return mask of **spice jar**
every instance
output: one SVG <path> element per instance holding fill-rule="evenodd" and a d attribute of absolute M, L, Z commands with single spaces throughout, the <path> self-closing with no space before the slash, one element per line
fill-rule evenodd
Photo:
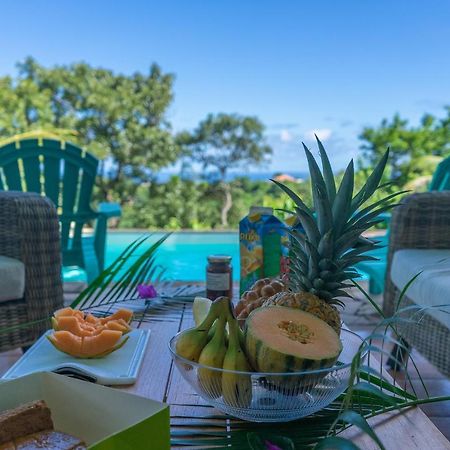
<path fill-rule="evenodd" d="M 232 277 L 231 256 L 225 255 L 211 255 L 207 257 L 208 263 L 206 270 L 206 295 L 210 300 L 214 300 L 218 297 L 222 296 L 226 296 L 232 299 Z"/>

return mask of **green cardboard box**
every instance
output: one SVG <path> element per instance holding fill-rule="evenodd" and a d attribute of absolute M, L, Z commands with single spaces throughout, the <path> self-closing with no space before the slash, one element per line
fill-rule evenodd
<path fill-rule="evenodd" d="M 45 400 L 51 410 L 54 424 L 56 430 L 71 434 L 84 440 L 90 449 L 103 450 L 170 450 L 169 406 L 165 404 L 124 392 L 120 390 L 106 387 L 47 372 L 33 374 L 13 380 L 0 383 L 0 411 L 13 408 L 30 401 Z"/>

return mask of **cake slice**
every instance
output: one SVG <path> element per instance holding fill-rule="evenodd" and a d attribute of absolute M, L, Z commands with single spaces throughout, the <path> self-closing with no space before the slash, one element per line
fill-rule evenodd
<path fill-rule="evenodd" d="M 0 445 L 7 443 L 21 437 L 42 431 L 53 430 L 53 424 L 50 410 L 44 401 L 40 400 L 25 404 L 13 409 L 4 411 L 0 413 Z"/>
<path fill-rule="evenodd" d="M 42 449 L 53 450 L 75 450 L 86 449 L 84 442 L 77 438 L 68 434 L 56 431 L 44 431 L 20 438 L 16 439 L 14 442 L 16 450 L 38 450 Z"/>

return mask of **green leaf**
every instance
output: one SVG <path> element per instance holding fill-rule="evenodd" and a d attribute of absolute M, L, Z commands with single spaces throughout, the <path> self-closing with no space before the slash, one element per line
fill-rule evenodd
<path fill-rule="evenodd" d="M 305 214 L 310 216 L 312 218 L 313 216 L 311 211 L 296 193 L 290 189 L 290 188 L 283 184 L 275 180 L 271 179 L 269 180 L 274 183 L 288 195 L 293 201 L 297 207 L 298 208 L 302 210 Z"/>
<path fill-rule="evenodd" d="M 371 439 L 375 441 L 381 450 L 386 450 L 383 444 L 374 431 L 370 426 L 365 418 L 358 413 L 354 411 L 347 410 L 340 414 L 339 419 L 349 424 L 353 425 L 357 427 L 371 437 Z"/>
<path fill-rule="evenodd" d="M 355 212 L 375 191 L 378 187 L 380 182 L 386 165 L 388 160 L 389 154 L 389 148 L 380 160 L 371 174 L 368 178 L 365 184 L 352 200 L 352 212 Z"/>
<path fill-rule="evenodd" d="M 113 282 L 116 277 L 129 259 L 135 256 L 135 252 L 145 243 L 149 236 L 144 236 L 139 238 L 130 244 L 112 264 L 106 269 L 82 292 L 78 296 L 71 305 L 72 308 L 87 309 L 99 304 L 112 304 L 123 300 L 122 296 L 126 291 L 129 295 L 134 292 L 138 284 L 142 284 L 148 282 L 148 278 L 149 273 L 154 273 L 153 266 L 154 260 L 153 256 L 159 247 L 168 237 L 170 233 L 163 236 L 140 255 L 132 265 L 119 278 L 117 282 Z"/>
<path fill-rule="evenodd" d="M 327 191 L 324 179 L 320 170 L 312 154 L 305 144 L 303 144 L 304 150 L 307 158 L 311 181 L 311 191 L 312 189 L 314 207 L 316 212 L 316 219 L 321 235 L 325 234 L 332 226 L 332 214 L 330 201 L 328 197 Z"/>
<path fill-rule="evenodd" d="M 334 176 L 328 156 L 323 145 L 315 133 L 315 137 L 319 148 L 319 153 L 321 158 L 324 178 L 328 195 L 329 200 L 332 205 L 335 200 L 336 194 L 336 188 Z"/>
<path fill-rule="evenodd" d="M 355 384 L 352 388 L 352 390 L 366 392 L 372 394 L 377 397 L 378 397 L 385 402 L 393 406 L 400 406 L 394 397 L 389 396 L 379 389 L 371 384 L 366 382 L 361 381 Z"/>
<path fill-rule="evenodd" d="M 352 212 L 351 209 L 351 204 L 354 186 L 354 168 L 353 161 L 352 159 L 346 169 L 333 205 L 332 209 L 334 225 L 337 234 L 339 234 L 344 225 L 347 221 Z"/>
<path fill-rule="evenodd" d="M 314 450 L 363 450 L 355 444 L 350 440 L 342 437 L 336 436 L 331 436 L 324 439 L 317 444 L 314 448 Z"/>
<path fill-rule="evenodd" d="M 301 224 L 304 229 L 309 241 L 315 246 L 317 246 L 320 239 L 320 234 L 315 219 L 306 214 L 303 210 L 296 208 L 297 215 L 299 220 Z"/>

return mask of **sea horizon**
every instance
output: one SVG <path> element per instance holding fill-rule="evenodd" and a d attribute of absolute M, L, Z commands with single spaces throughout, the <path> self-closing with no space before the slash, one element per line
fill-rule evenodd
<path fill-rule="evenodd" d="M 258 171 L 252 172 L 234 171 L 227 174 L 226 181 L 232 181 L 238 178 L 247 178 L 253 181 L 262 181 L 266 180 L 268 181 L 275 176 L 282 174 L 287 175 L 301 181 L 307 179 L 309 175 L 307 172 L 297 171 Z M 156 175 L 157 182 L 161 183 L 165 183 L 173 176 L 181 176 L 185 179 L 200 181 L 202 179 L 203 174 L 198 172 L 183 173 L 174 171 L 162 171 Z"/>

